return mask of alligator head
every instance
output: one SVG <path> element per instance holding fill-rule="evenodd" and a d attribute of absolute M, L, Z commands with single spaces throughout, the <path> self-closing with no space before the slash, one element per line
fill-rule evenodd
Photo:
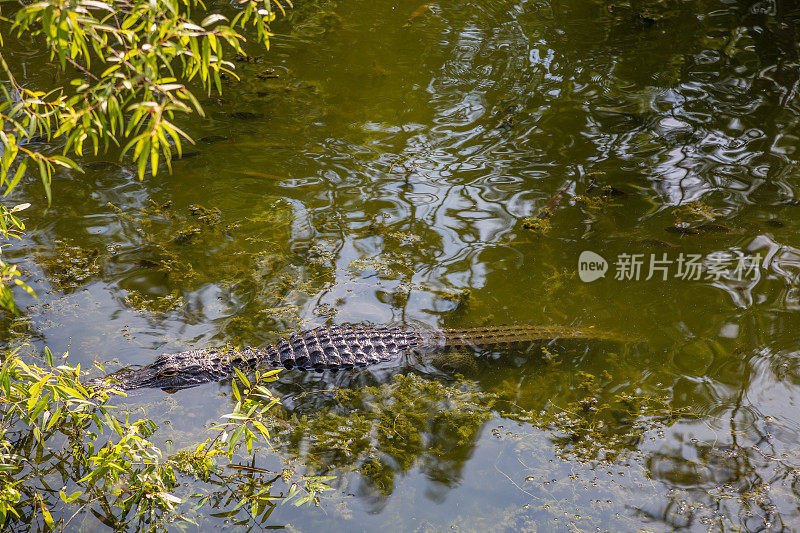
<path fill-rule="evenodd" d="M 89 380 L 87 384 L 94 387 L 104 385 L 125 390 L 147 387 L 167 389 L 180 389 L 223 379 L 233 373 L 233 368 L 239 368 L 246 371 L 255 368 L 262 355 L 262 350 L 250 348 L 239 350 L 213 348 L 161 354 L 152 364 L 142 368 L 124 370 L 99 378 Z"/>

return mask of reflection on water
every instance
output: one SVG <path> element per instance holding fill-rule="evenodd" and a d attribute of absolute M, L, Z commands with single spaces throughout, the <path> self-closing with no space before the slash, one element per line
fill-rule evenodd
<path fill-rule="evenodd" d="M 30 301 L 26 316 L 2 327 L 8 342 L 31 340 L 61 349 L 71 339 L 72 356 L 85 364 L 96 358 L 114 367 L 151 363 L 158 353 L 225 343 L 263 344 L 290 330 L 332 322 L 421 324 L 442 327 L 508 324 L 591 325 L 642 340 L 633 344 L 565 341 L 442 361 L 424 361 L 339 374 L 284 373 L 276 390 L 286 398 L 286 415 L 303 421 L 277 445 L 297 469 L 321 469 L 339 476 L 341 490 L 323 504 L 327 512 L 276 508 L 269 523 L 331 529 L 404 525 L 404 529 L 567 527 L 631 528 L 798 528 L 797 490 L 800 381 L 800 278 L 797 186 L 799 131 L 797 34 L 800 11 L 789 1 L 611 2 L 575 1 L 434 2 L 420 12 L 420 3 L 305 1 L 276 24 L 272 50 L 257 62 L 239 64 L 242 82 L 227 81 L 224 96 L 203 101 L 209 118 L 183 124 L 200 141 L 173 165 L 175 174 L 137 181 L 131 168 L 106 163 L 115 153 L 87 165 L 85 177 L 64 172 L 54 183 L 54 206 L 30 213 L 33 232 L 10 255 L 25 264 L 42 301 Z M 577 257 L 586 249 L 611 260 L 621 254 L 761 256 L 750 278 L 614 280 L 613 264 L 606 277 L 587 284 L 577 278 Z M 224 411 L 229 402 L 224 384 L 175 393 L 198 403 L 183 410 Z M 188 445 L 206 437 L 199 419 L 168 410 L 164 413 Z M 29 199 L 42 196 L 33 181 L 20 191 Z M 30 71 L 45 58 L 19 55 Z M 430 394 L 400 393 L 405 382 Z"/>

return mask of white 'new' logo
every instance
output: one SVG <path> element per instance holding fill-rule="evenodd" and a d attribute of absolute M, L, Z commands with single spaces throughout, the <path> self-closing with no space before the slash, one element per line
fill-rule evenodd
<path fill-rule="evenodd" d="M 580 279 L 584 282 L 591 282 L 601 277 L 604 277 L 608 269 L 608 263 L 603 257 L 598 254 L 591 251 L 584 251 L 579 255 L 578 266 L 578 271 Z"/>

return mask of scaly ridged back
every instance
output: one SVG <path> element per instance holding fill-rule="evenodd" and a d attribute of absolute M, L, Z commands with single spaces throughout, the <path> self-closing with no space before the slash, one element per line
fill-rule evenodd
<path fill-rule="evenodd" d="M 372 327 L 343 325 L 317 328 L 293 335 L 265 349 L 264 361 L 275 366 L 323 369 L 349 368 L 391 360 L 419 345 L 422 339 L 418 330 L 395 327 Z"/>
<path fill-rule="evenodd" d="M 334 370 L 368 365 L 397 358 L 412 351 L 433 351 L 449 346 L 479 346 L 560 338 L 627 340 L 615 335 L 587 328 L 581 330 L 555 326 L 508 326 L 461 329 L 431 330 L 394 327 L 376 327 L 352 325 L 343 325 L 317 328 L 294 334 L 272 346 L 261 349 L 248 347 L 240 350 L 218 349 L 205 349 L 160 355 L 153 364 L 137 370 L 122 372 L 111 375 L 124 390 L 145 387 L 172 388 L 185 387 L 222 379 L 232 374 L 235 368 L 251 370 L 264 365 L 320 370 Z M 97 378 L 88 382 L 95 386 L 105 382 L 105 378 Z"/>

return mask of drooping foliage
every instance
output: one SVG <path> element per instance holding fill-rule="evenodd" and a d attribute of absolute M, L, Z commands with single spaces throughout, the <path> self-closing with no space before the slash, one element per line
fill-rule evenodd
<path fill-rule="evenodd" d="M 46 0 L 37 2 L 4 3 L 0 16 L 0 45 L 12 39 L 47 49 L 65 81 L 53 87 L 33 87 L 22 82 L 13 62 L 0 51 L 0 141 L 3 150 L 0 159 L 0 189 L 5 197 L 11 193 L 30 169 L 39 174 L 49 202 L 51 195 L 51 181 L 58 167 L 81 171 L 74 157 L 116 147 L 121 157 L 132 156 L 141 180 L 148 171 L 155 175 L 163 163 L 169 168 L 173 154 L 180 157 L 183 143 L 192 139 L 174 123 L 177 115 L 204 112 L 193 91 L 221 91 L 223 77 L 235 77 L 233 56 L 244 53 L 245 31 L 261 46 L 269 47 L 269 25 L 283 5 L 274 1 L 237 0 L 235 7 L 226 12 L 197 0 L 128 0 L 109 2 L 94 0 Z M 17 312 L 9 286 L 12 282 L 30 291 L 15 268 L 0 261 L 0 307 Z M 0 209 L 0 232 L 6 240 L 25 227 L 14 213 L 25 206 Z M 57 142 L 61 153 L 42 149 L 42 140 L 45 147 Z"/>

